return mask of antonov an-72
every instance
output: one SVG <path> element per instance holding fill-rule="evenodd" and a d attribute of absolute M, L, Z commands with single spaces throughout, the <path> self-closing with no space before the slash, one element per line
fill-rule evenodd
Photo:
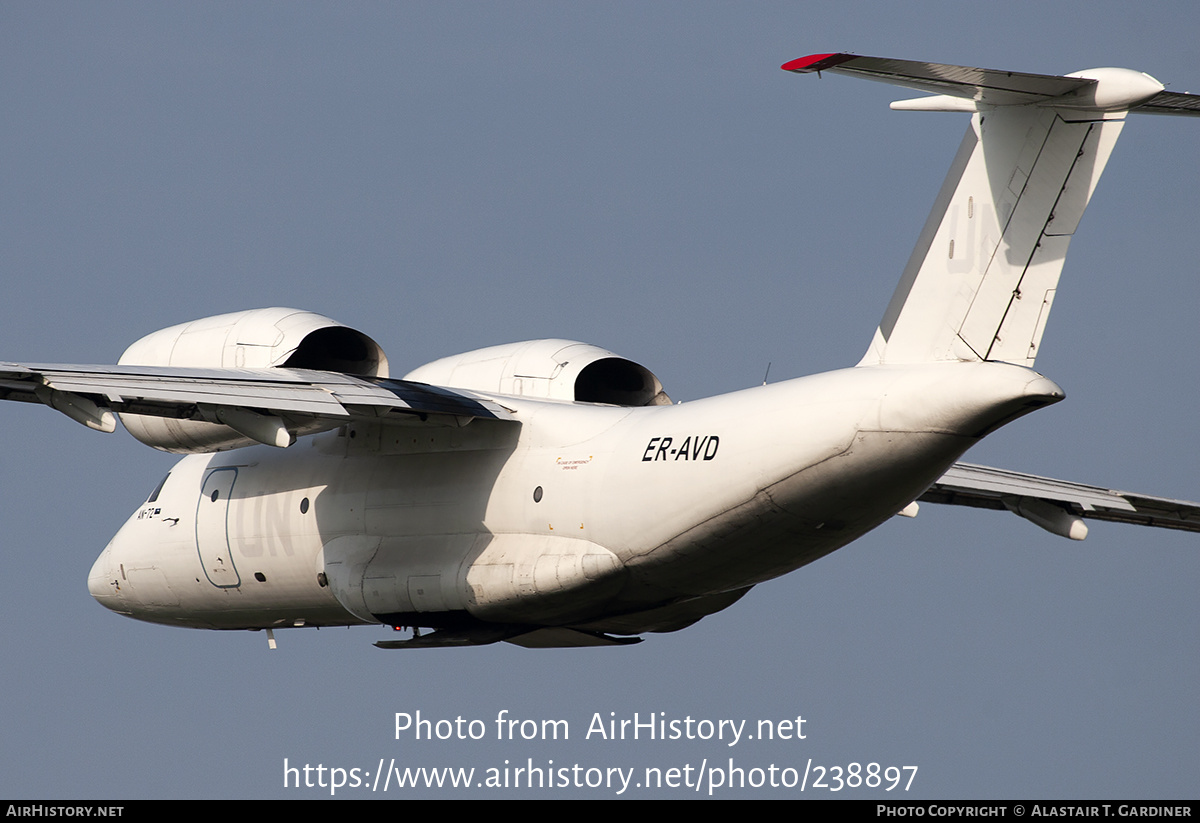
<path fill-rule="evenodd" d="M 1149 75 L 1115 67 L 1051 76 L 824 53 L 789 62 L 786 71 L 849 74 L 934 93 L 893 104 L 894 109 L 969 112 L 971 125 L 868 351 L 857 366 L 691 402 L 673 403 L 651 371 L 608 351 L 571 340 L 539 340 L 489 348 L 439 360 L 394 380 L 382 348 L 368 336 L 308 311 L 273 308 L 212 317 L 158 331 L 132 344 L 115 367 L 0 364 L 0 398 L 43 403 L 94 429 L 112 432 L 118 416 L 133 436 L 154 448 L 186 454 L 95 560 L 88 582 L 92 595 L 110 610 L 152 622 L 199 628 L 269 630 L 283 627 L 382 624 L 413 629 L 410 638 L 376 644 L 390 648 L 474 645 L 504 640 L 531 648 L 635 643 L 641 633 L 676 631 L 737 601 L 757 583 L 785 574 L 840 548 L 921 500 L 1009 510 L 1055 533 L 1082 540 L 1088 517 L 1200 531 L 1200 506 L 957 463 L 974 443 L 1003 424 L 1064 398 L 1058 384 L 1033 370 L 1066 250 L 1129 112 L 1200 115 L 1200 96 L 1168 92 Z"/>

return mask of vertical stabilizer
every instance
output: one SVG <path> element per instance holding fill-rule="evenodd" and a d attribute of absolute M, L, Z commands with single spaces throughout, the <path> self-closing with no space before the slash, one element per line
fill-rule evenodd
<path fill-rule="evenodd" d="M 1029 367 L 1035 362 L 1069 244 L 1130 111 L 1200 116 L 1200 96 L 1168 92 L 1150 75 L 1122 68 L 1099 68 L 1062 76 L 1033 74 L 842 54 L 818 54 L 792 61 L 781 68 L 798 73 L 835 72 L 931 92 L 935 96 L 895 102 L 892 109 L 971 112 L 971 122 L 932 211 L 861 365 L 909 363 L 954 360 L 1000 360 Z"/>
<path fill-rule="evenodd" d="M 1028 105 L 974 113 L 962 145 L 862 364 L 927 362 L 933 360 L 999 360 L 1033 366 L 1069 243 L 1124 123 L 1118 115 L 1094 120 L 1066 119 L 1062 111 Z"/>

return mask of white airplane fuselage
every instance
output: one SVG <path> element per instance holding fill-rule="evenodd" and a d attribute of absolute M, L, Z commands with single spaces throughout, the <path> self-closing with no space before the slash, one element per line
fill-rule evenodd
<path fill-rule="evenodd" d="M 1014 418 L 1063 398 L 1057 385 L 1028 368 L 997 362 L 947 362 L 918 365 L 862 367 L 830 372 L 682 404 L 636 408 L 495 396 L 519 422 L 477 419 L 460 427 L 357 423 L 302 439 L 286 451 L 264 446 L 187 457 L 175 466 L 155 499 L 138 508 L 96 560 L 88 588 L 103 606 L 138 619 L 196 628 L 245 629 L 373 623 L 440 627 L 482 624 L 565 626 L 622 633 L 677 629 L 736 600 L 746 588 L 804 565 L 848 543 L 900 511 L 982 436 Z"/>
<path fill-rule="evenodd" d="M 939 479 L 968 448 L 995 428 L 1064 396 L 1059 387 L 1033 370 L 1071 240 L 1130 112 L 1200 116 L 1200 96 L 1169 91 L 1149 74 L 1114 67 L 1050 76 L 836 53 L 808 55 L 781 66 L 798 74 L 829 72 L 889 83 L 935 95 L 894 103 L 898 109 L 970 113 L 964 138 L 866 353 L 855 367 L 673 406 L 659 378 L 641 365 L 589 344 L 555 338 L 496 346 L 437 360 L 395 380 L 382 346 L 357 330 L 310 312 L 276 306 L 208 317 L 158 330 L 132 343 L 115 366 L 0 363 L 0 399 L 42 403 L 94 430 L 114 432 L 118 416 L 141 443 L 187 456 L 109 543 L 89 575 L 89 589 L 104 606 L 139 619 L 197 628 L 246 629 L 371 623 L 414 628 L 412 639 L 377 642 L 386 649 L 507 642 L 530 647 L 622 645 L 644 632 L 677 630 L 730 605 L 755 584 L 785 574 L 847 544 L 942 485 L 927 501 L 1007 509 L 1055 534 L 1082 540 L 1086 517 L 1193 530 L 1198 503 L 1134 495 L 980 467 L 958 467 L 946 486 Z"/>

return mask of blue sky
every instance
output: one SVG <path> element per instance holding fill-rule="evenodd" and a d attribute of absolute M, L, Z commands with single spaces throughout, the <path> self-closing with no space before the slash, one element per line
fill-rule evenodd
<path fill-rule="evenodd" d="M 159 327 L 242 308 L 287 304 L 328 314 L 375 337 L 399 374 L 447 354 L 515 340 L 557 336 L 593 342 L 648 365 L 677 400 L 709 395 L 773 380 L 854 364 L 867 346 L 966 125 L 963 115 L 896 113 L 886 107 L 904 91 L 837 77 L 796 77 L 777 68 L 792 57 L 835 50 L 1048 73 L 1113 64 L 1148 71 L 1177 91 L 1200 90 L 1194 4 L 759 3 L 47 4 L 0 5 L 0 235 L 3 239 L 0 358 L 44 362 L 113 362 L 130 342 Z M 374 770 L 381 757 L 414 766 L 502 767 L 502 761 L 661 768 L 733 759 L 741 766 L 867 763 L 919 766 L 909 797 L 1194 797 L 1197 785 L 1200 547 L 1195 536 L 1097 523 L 1085 543 L 1068 543 L 1007 514 L 923 507 L 919 518 L 891 523 L 826 559 L 757 589 L 728 611 L 629 649 L 529 651 L 510 646 L 404 653 L 372 649 L 383 629 L 282 631 L 274 653 L 261 634 L 188 631 L 139 624 L 102 610 L 84 583 L 93 558 L 174 461 L 120 434 L 99 436 L 46 409 L 8 403 L 0 480 L 5 564 L 0 795 L 35 797 L 322 797 L 328 790 L 284 790 L 284 761 Z M 1068 400 L 1000 431 L 967 456 L 972 461 L 1182 499 L 1200 499 L 1195 460 L 1198 155 L 1196 120 L 1131 118 L 1072 247 L 1037 367 L 1067 390 Z M 585 741 L 593 714 L 760 720 L 806 717 L 803 742 Z M 393 714 L 420 710 L 423 717 L 568 719 L 569 742 L 395 740 Z M 609 796 L 608 789 L 530 792 L 533 796 Z M 719 796 L 791 796 L 787 790 L 747 790 Z"/>

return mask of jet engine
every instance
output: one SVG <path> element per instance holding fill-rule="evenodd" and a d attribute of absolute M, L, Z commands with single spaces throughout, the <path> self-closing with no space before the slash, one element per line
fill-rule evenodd
<path fill-rule="evenodd" d="M 452 388 L 530 397 L 629 406 L 671 405 L 671 401 L 658 378 L 643 366 L 593 345 L 562 339 L 543 339 L 485 348 L 431 362 L 407 374 L 404 379 Z"/>
<path fill-rule="evenodd" d="M 318 314 L 287 308 L 265 308 L 210 317 L 156 331 L 132 344 L 119 359 L 119 365 L 251 369 L 281 367 L 332 371 L 367 377 L 388 377 L 388 361 L 381 347 L 367 335 Z M 254 440 L 219 422 L 146 416 L 126 412 L 120 415 L 123 424 L 136 439 L 159 450 L 178 453 L 214 452 L 256 444 Z"/>

